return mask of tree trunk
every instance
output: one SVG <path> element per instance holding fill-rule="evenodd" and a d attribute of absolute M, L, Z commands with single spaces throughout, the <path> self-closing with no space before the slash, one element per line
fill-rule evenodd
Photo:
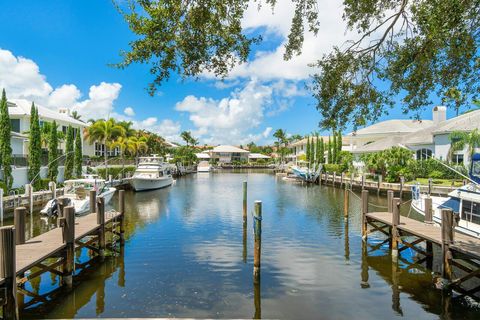
<path fill-rule="evenodd" d="M 108 156 L 107 157 L 108 150 L 106 140 L 105 138 L 104 141 L 104 145 L 105 149 L 104 156 L 105 163 L 104 161 L 105 171 L 105 180 L 109 179 L 108 178 L 108 164 L 107 166 Z"/>

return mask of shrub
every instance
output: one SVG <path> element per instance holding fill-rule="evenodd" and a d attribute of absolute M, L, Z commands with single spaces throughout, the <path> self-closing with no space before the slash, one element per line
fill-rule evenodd
<path fill-rule="evenodd" d="M 324 171 L 330 173 L 337 172 L 335 173 L 340 173 L 342 172 L 342 168 L 341 165 L 337 164 L 324 164 Z"/>
<path fill-rule="evenodd" d="M 113 178 L 119 178 L 121 175 L 123 167 L 109 167 L 108 170 L 109 175 L 112 175 Z M 97 168 L 97 173 L 100 177 L 104 179 L 108 179 L 108 176 L 106 176 L 105 168 L 99 168 L 98 170 Z M 135 170 L 135 166 L 125 166 L 125 170 L 123 172 L 125 176 L 128 172 L 132 172 L 132 174 Z"/>

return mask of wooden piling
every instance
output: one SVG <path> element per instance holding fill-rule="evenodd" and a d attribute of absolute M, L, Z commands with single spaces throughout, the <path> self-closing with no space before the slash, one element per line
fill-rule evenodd
<path fill-rule="evenodd" d="M 383 178 L 384 177 L 380 174 L 379 176 L 378 174 L 377 189 L 377 195 L 381 194 L 380 193 L 381 186 Z"/>
<path fill-rule="evenodd" d="M 451 209 L 441 209 L 442 221 L 441 225 L 442 233 L 441 231 L 442 243 L 442 251 L 443 265 L 442 269 L 443 277 L 446 281 L 450 282 L 452 279 L 452 265 L 451 267 L 452 254 L 450 250 L 450 246 L 453 242 L 453 213 Z"/>
<path fill-rule="evenodd" d="M 254 206 L 254 273 L 253 271 L 254 277 L 254 282 L 259 281 L 260 274 L 261 258 L 261 236 L 262 214 L 262 202 L 256 199 Z"/>
<path fill-rule="evenodd" d="M 125 230 L 125 191 L 123 190 L 119 190 L 119 203 L 120 223 L 120 243 L 123 244 L 125 240 L 124 236 Z"/>
<path fill-rule="evenodd" d="M 16 207 L 14 211 L 14 216 L 15 236 L 15 242 L 17 245 L 24 244 L 25 242 L 25 235 L 26 217 L 26 213 L 27 209 L 24 207 Z"/>
<path fill-rule="evenodd" d="M 246 221 L 247 219 L 247 181 L 243 181 L 243 220 Z"/>
<path fill-rule="evenodd" d="M 365 174 L 362 174 L 361 187 L 362 190 L 364 190 L 365 186 Z"/>
<path fill-rule="evenodd" d="M 349 206 L 349 190 L 345 189 L 344 192 L 344 220 L 348 220 Z"/>
<path fill-rule="evenodd" d="M 89 195 L 89 201 L 90 209 L 90 213 L 95 213 L 96 211 L 96 190 L 90 190 Z"/>
<path fill-rule="evenodd" d="M 404 176 L 401 176 L 400 179 L 400 187 L 399 198 L 402 199 L 403 197 L 403 195 L 404 181 L 405 183 L 404 178 L 405 180 Z"/>
<path fill-rule="evenodd" d="M 342 188 L 344 184 L 344 175 L 345 175 L 343 171 L 341 174 L 340 187 Z"/>
<path fill-rule="evenodd" d="M 367 222 L 366 215 L 368 212 L 368 207 L 369 191 L 367 190 L 362 190 L 361 198 L 362 204 L 362 236 L 365 240 L 367 236 Z"/>
<path fill-rule="evenodd" d="M 56 199 L 57 198 L 56 191 L 56 183 L 54 181 L 50 181 L 49 184 L 49 188 L 52 193 L 52 199 Z"/>
<path fill-rule="evenodd" d="M 242 254 L 243 262 L 246 263 L 247 261 L 247 222 L 245 219 L 243 222 L 243 249 Z"/>
<path fill-rule="evenodd" d="M 64 212 L 64 208 L 67 206 L 68 198 L 63 196 L 58 198 L 58 204 L 57 202 L 58 208 L 58 217 L 63 217 Z"/>
<path fill-rule="evenodd" d="M 397 228 L 400 223 L 400 206 L 401 202 L 400 198 L 395 198 L 393 199 L 392 210 L 392 236 L 391 234 L 392 240 L 392 261 L 397 262 L 398 260 L 398 241 L 399 237 L 398 228 Z"/>
<path fill-rule="evenodd" d="M 432 189 L 432 178 L 429 178 L 428 181 L 428 195 L 431 195 Z"/>
<path fill-rule="evenodd" d="M 106 242 L 105 233 L 105 204 L 104 197 L 100 195 L 97 199 L 97 207 L 96 211 L 97 217 L 97 223 L 99 226 L 98 233 L 99 251 L 99 255 L 102 257 L 106 256 L 105 255 Z"/>
<path fill-rule="evenodd" d="M 63 231 L 63 238 L 66 245 L 64 257 L 63 272 L 62 283 L 68 288 L 72 288 L 73 284 L 74 257 L 74 251 L 75 229 L 75 210 L 73 206 L 68 206 L 64 208 L 63 218 L 64 216 Z"/>
<path fill-rule="evenodd" d="M 0 278 L 4 278 L 4 285 L 3 318 L 6 319 L 18 319 L 18 313 L 16 296 L 16 268 L 15 245 L 15 230 L 12 226 L 0 227 Z"/>
<path fill-rule="evenodd" d="M 425 214 L 424 218 L 424 222 L 428 224 L 433 224 L 433 217 L 432 202 L 432 198 L 428 197 L 424 199 L 424 210 Z"/>
<path fill-rule="evenodd" d="M 333 179 L 332 184 L 335 188 L 336 180 L 336 173 L 334 170 L 333 175 Z"/>
<path fill-rule="evenodd" d="M 393 207 L 394 191 L 392 190 L 388 190 L 387 193 L 387 211 L 391 213 L 393 212 Z"/>

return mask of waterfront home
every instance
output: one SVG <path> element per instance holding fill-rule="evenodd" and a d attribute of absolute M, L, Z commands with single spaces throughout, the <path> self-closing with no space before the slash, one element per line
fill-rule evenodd
<path fill-rule="evenodd" d="M 289 149 L 289 154 L 286 155 L 285 158 L 287 162 L 292 162 L 296 164 L 300 157 L 306 156 L 306 150 L 308 138 L 304 138 L 293 142 L 286 147 Z M 342 138 L 342 150 L 346 151 L 350 151 L 350 139 L 347 135 Z M 327 154 L 327 149 L 326 145 L 330 138 L 333 143 L 333 137 L 325 136 L 319 136 L 319 139 L 322 139 L 325 144 L 325 158 Z M 316 145 L 317 138 L 314 136 L 310 136 L 310 143 L 313 143 L 313 145 Z"/>
<path fill-rule="evenodd" d="M 248 161 L 251 162 L 255 163 L 256 162 L 259 160 L 263 160 L 265 161 L 271 159 L 271 157 L 263 154 L 257 153 L 250 153 L 248 156 Z"/>
<path fill-rule="evenodd" d="M 469 159 L 466 146 L 463 150 L 453 152 L 451 159 L 449 159 L 451 145 L 450 134 L 455 131 L 471 132 L 475 129 L 480 129 L 480 110 L 472 111 L 450 119 L 446 119 L 446 108 L 442 106 L 438 106 L 433 109 L 433 120 L 431 125 L 423 129 L 408 134 L 388 136 L 378 140 L 355 148 L 352 151 L 358 161 L 362 154 L 376 152 L 388 149 L 394 146 L 404 146 L 413 151 L 415 159 L 425 159 L 430 157 L 434 157 L 440 160 L 446 160 L 448 159 L 455 163 L 469 165 Z M 359 161 L 358 166 L 362 166 Z"/>
<path fill-rule="evenodd" d="M 210 156 L 208 152 L 209 151 L 202 151 L 204 152 L 200 152 L 195 154 L 196 156 L 199 160 L 203 160 L 207 161 L 210 160 Z"/>
<path fill-rule="evenodd" d="M 14 102 L 9 101 L 7 104 L 10 117 L 12 136 L 12 153 L 14 157 L 22 157 L 27 154 L 28 146 L 28 136 L 23 133 L 30 131 L 30 118 L 31 102 L 24 100 L 15 100 Z M 102 150 L 101 144 L 96 144 L 92 145 L 83 141 L 83 132 L 84 128 L 88 127 L 88 124 L 82 121 L 75 119 L 69 115 L 69 111 L 66 109 L 62 109 L 60 113 L 37 104 L 35 104 L 39 115 L 40 125 L 42 127 L 43 123 L 56 121 L 59 130 L 66 134 L 69 124 L 73 127 L 75 136 L 80 133 L 82 138 L 83 154 L 89 156 L 100 155 L 97 149 Z M 64 153 L 65 149 L 65 144 L 61 143 L 60 142 L 59 147 Z"/>
<path fill-rule="evenodd" d="M 223 164 L 229 164 L 235 162 L 248 162 L 248 155 L 251 153 L 248 151 L 234 146 L 226 145 L 220 145 L 208 151 L 210 158 L 219 162 Z"/>

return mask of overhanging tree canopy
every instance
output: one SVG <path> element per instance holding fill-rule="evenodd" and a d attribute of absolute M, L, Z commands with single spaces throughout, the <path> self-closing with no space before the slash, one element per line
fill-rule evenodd
<path fill-rule="evenodd" d="M 312 61 L 315 68 L 311 89 L 318 102 L 317 107 L 323 117 L 320 126 L 340 128 L 350 121 L 356 127 L 377 119 L 384 114 L 400 99 L 403 113 L 412 112 L 417 116 L 422 109 L 431 103 L 431 96 L 442 97 L 444 103 L 458 109 L 463 104 L 477 98 L 480 90 L 480 62 L 478 49 L 480 28 L 480 0 L 344 0 L 344 19 L 353 37 L 343 45 L 334 48 L 316 62 Z M 251 46 L 262 39 L 258 37 L 250 37 L 242 30 L 241 21 L 250 2 L 246 0 L 219 1 L 215 0 L 171 0 L 167 1 L 151 0 L 131 0 L 128 6 L 117 5 L 132 30 L 140 38 L 130 43 L 130 50 L 122 53 L 123 61 L 116 66 L 123 68 L 137 62 L 150 64 L 150 71 L 154 78 L 148 89 L 152 95 L 158 86 L 169 78 L 172 72 L 185 77 L 195 77 L 207 71 L 223 78 L 237 64 L 247 61 Z M 318 13 L 324 0 L 291 0 L 296 6 L 283 58 L 288 59 L 301 52 L 306 27 L 315 33 L 319 30 Z M 276 0 L 257 0 L 252 3 L 275 6 Z"/>

